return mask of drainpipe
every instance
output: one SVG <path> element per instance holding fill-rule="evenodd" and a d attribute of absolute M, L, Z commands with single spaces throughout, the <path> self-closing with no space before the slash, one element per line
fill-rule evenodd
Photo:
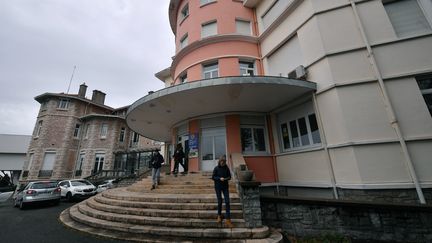
<path fill-rule="evenodd" d="M 320 129 L 319 128 L 321 138 L 321 142 L 327 156 L 327 161 L 330 172 L 332 188 L 335 199 L 339 199 L 336 184 L 336 182 L 334 170 L 332 163 L 331 157 L 328 148 L 328 146 L 323 125 L 321 117 L 319 108 L 316 97 L 316 93 L 312 93 L 314 108 L 315 108 L 317 121 L 319 125 Z"/>
<path fill-rule="evenodd" d="M 356 22 L 360 31 L 362 37 L 367 49 L 368 54 L 368 58 L 370 62 L 377 77 L 380 89 L 384 103 L 390 122 L 396 133 L 401 146 L 402 150 L 405 160 L 406 166 L 408 167 L 410 175 L 414 184 L 421 204 L 426 204 L 426 202 L 422 191 L 421 186 L 418 180 L 414 166 L 404 138 L 397 119 L 386 89 L 382 75 L 379 69 L 375 58 L 370 44 L 368 39 L 365 33 L 364 28 L 357 10 L 354 0 L 350 0 L 351 7 L 352 7 Z"/>

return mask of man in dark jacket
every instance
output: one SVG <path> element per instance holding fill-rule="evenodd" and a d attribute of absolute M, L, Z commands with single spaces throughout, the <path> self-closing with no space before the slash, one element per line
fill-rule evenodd
<path fill-rule="evenodd" d="M 225 222 L 228 227 L 233 227 L 230 217 L 230 207 L 229 190 L 229 186 L 228 182 L 231 178 L 230 170 L 226 164 L 225 155 L 219 159 L 218 164 L 213 171 L 212 179 L 214 180 L 214 184 L 217 198 L 218 205 L 218 209 L 217 222 L 222 224 L 222 192 L 224 197 L 226 209 L 226 222 Z"/>
<path fill-rule="evenodd" d="M 159 184 L 160 180 L 160 171 L 161 167 L 164 162 L 164 158 L 163 157 L 159 152 L 157 150 L 153 156 L 151 163 L 152 167 L 152 182 L 153 182 L 151 190 L 155 189 L 158 184 Z"/>

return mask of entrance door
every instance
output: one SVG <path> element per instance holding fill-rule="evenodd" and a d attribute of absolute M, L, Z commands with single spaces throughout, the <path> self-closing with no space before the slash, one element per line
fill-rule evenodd
<path fill-rule="evenodd" d="M 183 148 L 183 151 L 185 155 L 183 162 L 186 168 L 188 166 L 188 162 L 189 146 L 189 136 L 187 135 L 180 135 L 182 136 L 178 136 L 178 143 L 181 143 Z M 184 169 L 180 164 L 178 170 L 179 172 L 183 172 L 184 170 Z"/>
<path fill-rule="evenodd" d="M 226 135 L 225 128 L 211 128 L 209 129 L 203 129 L 201 139 L 201 148 L 200 155 L 201 153 L 200 171 L 212 171 L 217 164 L 218 159 L 222 156 L 226 154 Z"/>

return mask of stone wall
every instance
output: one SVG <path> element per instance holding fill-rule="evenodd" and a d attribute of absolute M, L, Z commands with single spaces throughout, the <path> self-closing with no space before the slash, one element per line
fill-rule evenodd
<path fill-rule="evenodd" d="M 261 196 L 261 204 L 263 224 L 273 227 L 282 229 L 285 234 L 299 237 L 310 236 L 318 236 L 328 234 L 336 234 L 346 236 L 356 240 L 376 240 L 398 242 L 432 242 L 432 206 L 392 204 L 364 203 L 335 200 L 319 200 L 292 198 Z"/>

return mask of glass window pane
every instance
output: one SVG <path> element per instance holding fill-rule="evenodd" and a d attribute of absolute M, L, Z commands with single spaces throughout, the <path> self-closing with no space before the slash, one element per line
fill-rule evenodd
<path fill-rule="evenodd" d="M 252 137 L 252 133 L 250 128 L 241 128 L 241 135 L 242 151 L 253 151 Z"/>
<path fill-rule="evenodd" d="M 254 128 L 254 145 L 255 151 L 266 151 L 265 145 L 264 130 L 265 129 L 259 128 Z"/>
<path fill-rule="evenodd" d="M 226 151 L 225 153 L 226 146 L 225 148 L 225 137 L 223 136 L 216 136 L 214 137 L 215 149 L 215 158 L 217 159 L 221 158 L 221 156 L 225 155 Z"/>
<path fill-rule="evenodd" d="M 417 80 L 417 82 L 421 90 L 428 89 L 432 89 L 432 78 L 428 78 L 430 79 L 425 79 Z"/>
<path fill-rule="evenodd" d="M 207 137 L 203 136 L 202 138 L 201 145 L 201 149 L 202 159 L 205 160 L 212 160 L 214 159 L 213 154 L 213 137 Z"/>
<path fill-rule="evenodd" d="M 281 125 L 282 136 L 283 144 L 284 149 L 288 149 L 292 146 L 290 144 L 289 137 L 288 128 L 286 123 L 285 123 Z"/>
<path fill-rule="evenodd" d="M 293 147 L 299 147 L 300 145 L 300 141 L 297 129 L 297 125 L 295 120 L 291 121 L 290 122 L 290 130 L 292 138 Z"/>
<path fill-rule="evenodd" d="M 216 70 L 214 71 L 212 71 L 211 76 L 213 78 L 219 77 L 218 76 L 218 71 Z"/>
<path fill-rule="evenodd" d="M 316 119 L 316 115 L 314 114 L 310 114 L 308 118 L 309 118 L 310 128 L 311 128 L 312 138 L 314 144 L 321 143 L 321 141 L 318 127 Z"/>
<path fill-rule="evenodd" d="M 301 139 L 302 146 L 305 146 L 310 144 L 307 128 L 306 121 L 304 117 L 298 120 L 299 126 L 300 131 Z"/>

